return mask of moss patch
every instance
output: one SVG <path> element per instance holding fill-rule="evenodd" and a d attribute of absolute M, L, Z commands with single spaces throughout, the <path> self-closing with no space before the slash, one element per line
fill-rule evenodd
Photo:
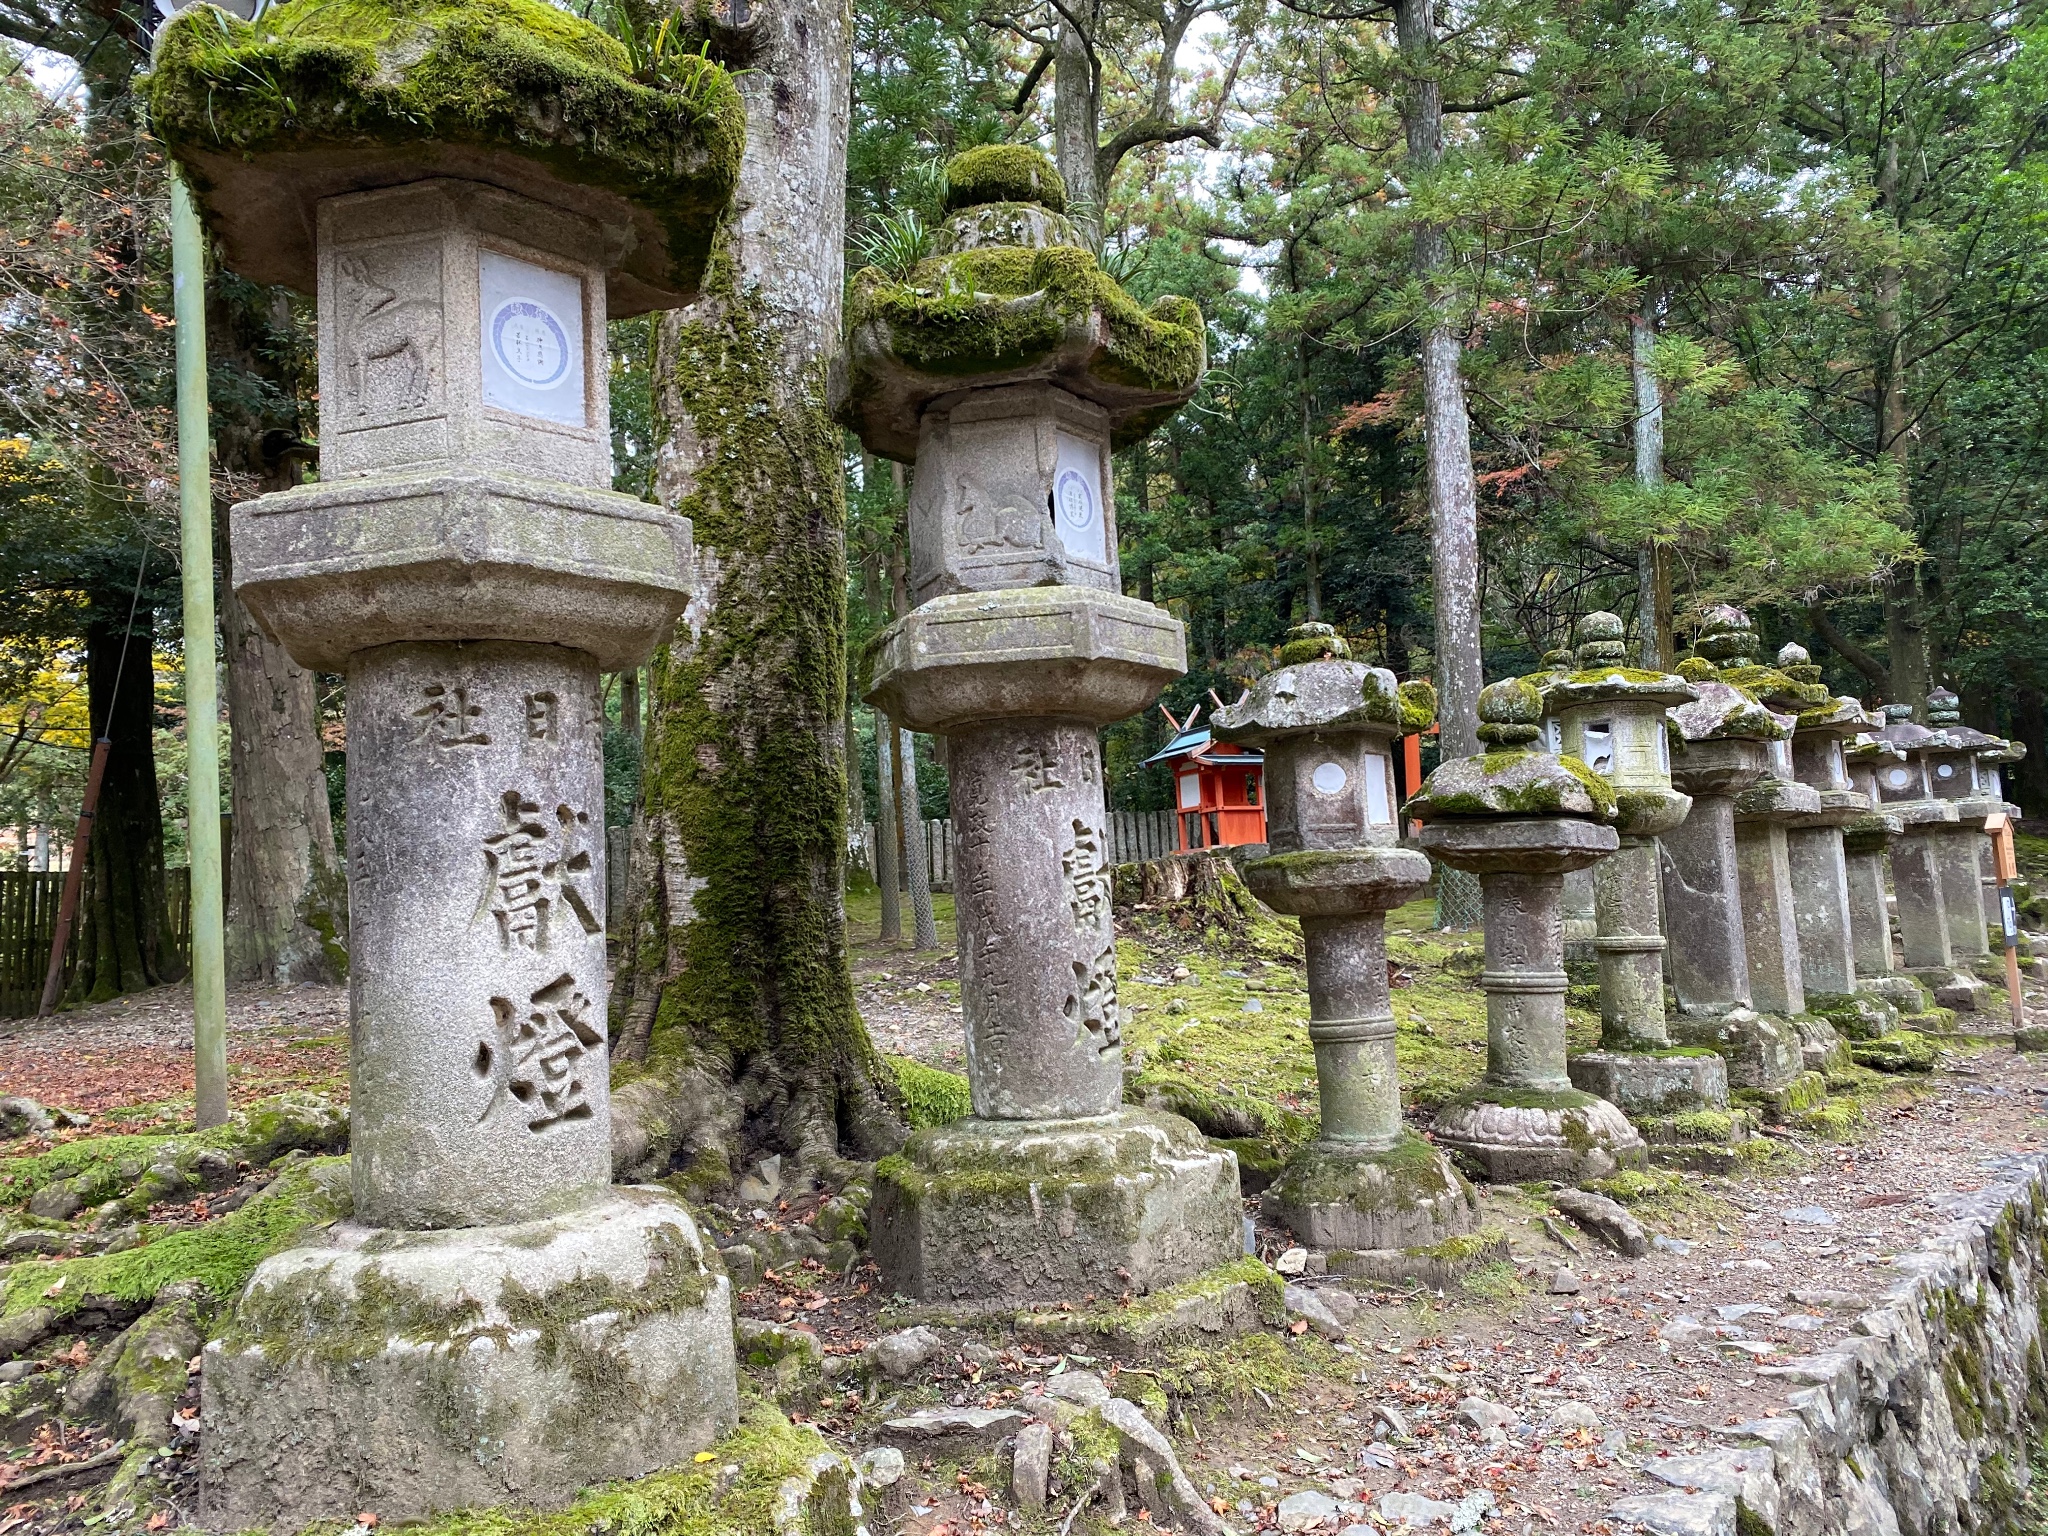
<path fill-rule="evenodd" d="M 969 1080 L 963 1075 L 927 1066 L 910 1058 L 891 1056 L 885 1060 L 894 1072 L 911 1129 L 915 1130 L 952 1123 L 973 1113 Z"/>
<path fill-rule="evenodd" d="M 670 261 L 688 289 L 703 268 L 715 219 L 736 185 L 745 135 L 745 110 L 729 74 L 706 57 L 681 52 L 666 59 L 657 84 L 635 79 L 626 49 L 595 25 L 539 0 L 284 0 L 252 24 L 197 6 L 173 18 L 160 38 L 154 69 L 140 84 L 156 133 L 180 153 L 225 152 L 256 157 L 361 146 L 472 144 L 520 155 L 543 165 L 564 182 L 606 189 L 653 215 L 667 234 Z"/>
<path fill-rule="evenodd" d="M 63 1260 L 19 1262 L 6 1271 L 0 1302 L 0 1315 L 11 1315 L 42 1304 L 66 1315 L 94 1297 L 146 1303 L 166 1284 L 195 1280 L 218 1300 L 232 1296 L 265 1257 L 290 1245 L 310 1228 L 349 1213 L 346 1158 L 300 1160 L 287 1165 L 267 1188 L 227 1216 L 198 1228 L 160 1234 L 145 1227 L 143 1245 L 122 1252 Z"/>
<path fill-rule="evenodd" d="M 1036 203 L 1054 212 L 1065 212 L 1068 192 L 1063 178 L 1049 157 L 1032 146 L 1017 144 L 983 145 L 957 154 L 947 163 L 945 207 L 950 211 L 992 203 L 1013 202 Z"/>

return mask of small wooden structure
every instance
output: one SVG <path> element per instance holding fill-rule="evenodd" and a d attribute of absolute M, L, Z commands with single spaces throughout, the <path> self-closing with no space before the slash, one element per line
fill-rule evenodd
<path fill-rule="evenodd" d="M 1200 705 L 1184 724 L 1166 715 L 1178 734 L 1145 762 L 1170 764 L 1174 775 L 1175 852 L 1188 853 L 1202 849 L 1266 843 L 1267 838 L 1263 780 L 1263 757 L 1260 752 L 1213 739 L 1211 730 L 1195 726 Z"/>

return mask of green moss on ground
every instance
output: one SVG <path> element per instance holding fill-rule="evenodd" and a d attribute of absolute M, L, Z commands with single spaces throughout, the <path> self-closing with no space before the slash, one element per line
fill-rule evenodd
<path fill-rule="evenodd" d="M 1893 1073 L 1912 1072 L 1917 1073 L 1932 1072 L 1938 1053 L 1936 1043 L 1925 1035 L 1909 1030 L 1899 1030 L 1890 1034 L 1867 1040 L 1849 1040 L 1848 1045 L 1849 1054 L 1856 1065 L 1878 1071 Z"/>
<path fill-rule="evenodd" d="M 1299 1337 L 1261 1331 L 1220 1341 L 1207 1340 L 1167 1346 L 1153 1363 L 1158 1379 L 1184 1417 L 1212 1418 L 1261 1400 L 1270 1406 L 1317 1376 L 1340 1381 L 1355 1373 L 1357 1356 L 1342 1354 L 1311 1333 Z"/>
<path fill-rule="evenodd" d="M 566 182 L 607 189 L 655 216 L 667 233 L 672 264 L 692 275 L 703 268 L 715 219 L 737 182 L 745 135 L 745 109 L 730 75 L 707 57 L 677 49 L 639 80 L 627 49 L 597 26 L 542 0 L 283 0 L 252 24 L 197 5 L 174 18 L 160 35 L 154 68 L 139 84 L 157 134 L 181 154 L 225 152 L 251 156 L 391 145 L 470 144 L 513 153 L 541 163 Z"/>
<path fill-rule="evenodd" d="M 1615 1200 L 1654 1227 L 1674 1226 L 1688 1230 L 1728 1217 L 1733 1208 L 1724 1200 L 1704 1189 L 1696 1176 L 1680 1171 L 1652 1168 L 1622 1170 L 1606 1178 L 1587 1182 L 1583 1187 Z"/>
<path fill-rule="evenodd" d="M 837 1484 L 837 1516 L 827 1512 L 832 1493 L 821 1490 L 817 1513 L 786 1527 L 781 1509 L 783 1484 L 805 1474 L 812 1459 L 833 1451 L 812 1426 L 792 1424 L 775 1406 L 759 1402 L 749 1406 L 739 1427 L 689 1463 L 635 1480 L 589 1489 L 564 1510 L 546 1513 L 512 1509 L 465 1510 L 406 1527 L 410 1536 L 589 1536 L 599 1532 L 620 1536 L 768 1536 L 788 1530 L 810 1536 L 853 1536 L 843 1477 Z"/>
<path fill-rule="evenodd" d="M 63 1316 L 96 1297 L 145 1304 L 164 1286 L 179 1281 L 196 1281 L 219 1301 L 232 1296 L 265 1257 L 290 1245 L 310 1228 L 349 1213 L 347 1158 L 295 1160 L 282 1168 L 272 1183 L 234 1212 L 197 1228 L 166 1232 L 144 1228 L 142 1245 L 116 1253 L 61 1260 L 30 1260 L 11 1265 L 0 1284 L 0 1315 L 12 1315 L 35 1306 L 49 1306 Z"/>

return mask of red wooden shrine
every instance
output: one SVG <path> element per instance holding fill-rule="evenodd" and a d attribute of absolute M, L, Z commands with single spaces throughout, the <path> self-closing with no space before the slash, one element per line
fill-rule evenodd
<path fill-rule="evenodd" d="M 1178 733 L 1167 745 L 1145 762 L 1169 764 L 1174 776 L 1173 804 L 1176 814 L 1176 852 L 1185 853 L 1205 848 L 1263 844 L 1267 838 L 1262 776 L 1263 760 L 1261 752 L 1214 740 L 1210 729 L 1195 727 L 1200 705 L 1184 725 L 1166 714 Z"/>

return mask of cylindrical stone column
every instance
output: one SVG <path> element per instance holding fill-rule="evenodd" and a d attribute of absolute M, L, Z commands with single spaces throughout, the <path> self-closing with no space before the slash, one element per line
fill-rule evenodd
<path fill-rule="evenodd" d="M 348 670 L 348 830 L 351 889 L 351 1170 L 357 1219 L 381 1227 L 434 1228 L 514 1222 L 610 1182 L 602 762 L 597 664 L 589 652 L 495 641 L 473 645 L 392 644 L 356 654 Z"/>
<path fill-rule="evenodd" d="M 1384 912 L 1374 912 L 1335 917 L 1301 917 L 1311 1010 L 1309 1034 L 1316 1062 L 1320 1112 L 1320 1139 L 1330 1150 L 1390 1151 L 1403 1137 L 1395 1046 L 1395 1023 L 1387 981 Z"/>
<path fill-rule="evenodd" d="M 1971 952 L 1955 947 L 1958 930 L 1967 944 L 1973 933 L 1983 945 L 1977 893 L 1973 884 L 1965 893 L 1965 918 L 1959 923 L 1950 911 L 1953 870 L 1966 854 L 1974 878 L 1976 831 L 1960 825 L 1966 794 L 1938 794 L 1931 768 L 1934 757 L 1947 752 L 1950 765 L 1957 760 L 1942 735 L 1912 720 L 1910 705 L 1886 705 L 1887 725 L 1878 735 L 1900 758 L 1882 767 L 1875 776 L 1884 811 L 1898 819 L 1902 832 L 1891 843 L 1890 860 L 1903 965 L 1912 978 L 1929 990 L 1939 1006 L 1965 1012 L 1975 1011 L 1988 990 L 1984 981 L 1957 963 Z"/>
<path fill-rule="evenodd" d="M 1619 1052 L 1657 1051 L 1671 1046 L 1664 1003 L 1663 978 L 1666 943 L 1660 926 L 1658 857 L 1655 837 L 1623 836 L 1615 853 L 1593 868 L 1598 933 L 1594 943 L 1599 965 L 1603 1050 Z"/>
<path fill-rule="evenodd" d="M 997 721 L 963 730 L 949 737 L 951 809 L 955 834 L 955 897 L 969 1077 L 976 1116 L 993 1120 L 1055 1120 L 1111 1114 L 1121 1103 L 1123 1063 L 1118 1015 L 1105 804 L 1095 728 L 1078 722 L 1028 718 Z"/>
<path fill-rule="evenodd" d="M 1543 711 L 1543 696 L 1533 681 L 1517 678 L 1489 685 L 1478 701 L 1487 753 L 1441 764 L 1404 810 L 1424 823 L 1421 845 L 1440 861 L 1480 876 L 1484 907 L 1485 959 L 1480 981 L 1487 998 L 1488 1066 L 1478 1084 L 1440 1109 L 1433 1126 L 1438 1142 L 1483 1168 L 1491 1181 L 1592 1177 L 1645 1157 L 1643 1140 L 1613 1103 L 1572 1086 L 1566 1062 L 1561 875 L 1614 852 L 1614 793 L 1583 764 L 1531 749 Z"/>
<path fill-rule="evenodd" d="M 1399 847 L 1391 746 L 1410 713 L 1411 704 L 1390 672 L 1348 659 L 1348 648 L 1329 626 L 1311 623 L 1292 629 L 1278 666 L 1213 718 L 1232 740 L 1265 751 L 1269 855 L 1248 865 L 1244 875 L 1253 892 L 1276 911 L 1300 918 L 1304 939 L 1321 1123 L 1319 1138 L 1293 1156 L 1265 1193 L 1263 1208 L 1313 1247 L 1380 1252 L 1372 1273 L 1383 1280 L 1430 1273 L 1435 1245 L 1476 1225 L 1476 1198 L 1445 1157 L 1403 1126 L 1384 938 L 1385 912 L 1423 889 L 1430 869 L 1424 855 Z M 1420 1265 L 1399 1255 L 1424 1250 Z"/>
<path fill-rule="evenodd" d="M 1682 1013 L 1707 1019 L 1751 1008 L 1750 978 L 1737 877 L 1733 779 L 1689 772 L 1684 758 L 1674 770 L 1674 780 L 1693 800 L 1686 822 L 1664 834 L 1659 843 L 1662 892 L 1668 931 L 1683 937 L 1667 951 L 1672 982 Z"/>

